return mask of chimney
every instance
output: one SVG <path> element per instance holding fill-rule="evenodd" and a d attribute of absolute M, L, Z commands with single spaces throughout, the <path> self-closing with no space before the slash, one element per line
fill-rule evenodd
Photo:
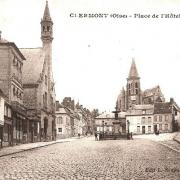
<path fill-rule="evenodd" d="M 172 98 L 170 98 L 170 103 L 174 103 L 174 99 Z"/>
<path fill-rule="evenodd" d="M 59 101 L 56 101 L 56 109 L 58 112 L 59 106 Z"/>

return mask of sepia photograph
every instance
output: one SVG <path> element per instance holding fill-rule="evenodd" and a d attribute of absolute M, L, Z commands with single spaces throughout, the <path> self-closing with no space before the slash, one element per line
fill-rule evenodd
<path fill-rule="evenodd" d="M 175 0 L 30 0 L 0 0 L 0 180 L 128 180 L 180 180 L 180 175 L 180 42 L 180 1 Z"/>

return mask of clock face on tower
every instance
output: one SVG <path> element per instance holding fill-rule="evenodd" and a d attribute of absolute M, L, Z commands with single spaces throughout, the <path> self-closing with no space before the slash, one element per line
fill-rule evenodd
<path fill-rule="evenodd" d="M 131 100 L 134 101 L 136 100 L 136 96 L 131 96 Z"/>

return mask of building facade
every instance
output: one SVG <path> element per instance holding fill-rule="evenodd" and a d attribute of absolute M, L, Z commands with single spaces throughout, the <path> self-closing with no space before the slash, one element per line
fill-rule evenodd
<path fill-rule="evenodd" d="M 10 145 L 29 142 L 28 141 L 28 127 L 29 121 L 27 118 L 26 109 L 24 105 L 23 104 L 23 96 L 24 94 L 22 80 L 22 74 L 23 64 L 25 60 L 25 58 L 18 48 L 13 42 L 9 42 L 1 38 L 1 34 L 0 36 L 0 88 L 5 96 L 6 97 L 5 106 L 5 120 L 3 130 L 3 141 L 5 145 Z"/>
<path fill-rule="evenodd" d="M 154 113 L 154 105 L 135 105 L 133 108 L 128 110 L 126 116 L 126 131 L 130 133 L 132 132 L 134 134 L 147 134 L 154 133 L 153 125 Z"/>
<path fill-rule="evenodd" d="M 56 138 L 58 139 L 63 138 L 67 138 L 72 137 L 72 132 L 71 121 L 71 117 L 70 115 L 71 113 L 68 108 L 67 108 L 63 106 L 58 103 L 57 102 L 56 109 Z"/>
<path fill-rule="evenodd" d="M 23 74 L 23 79 L 24 97 L 23 101 L 27 109 L 27 115 L 30 120 L 30 124 L 29 128 L 30 132 L 30 140 L 31 142 L 43 140 L 54 140 L 56 135 L 55 130 L 55 90 L 53 78 L 52 67 L 52 52 L 53 30 L 53 22 L 51 18 L 47 0 L 46 5 L 43 17 L 41 21 L 41 33 L 42 47 L 38 48 L 25 48 L 21 49 L 22 54 L 27 58 L 26 62 L 24 63 Z"/>

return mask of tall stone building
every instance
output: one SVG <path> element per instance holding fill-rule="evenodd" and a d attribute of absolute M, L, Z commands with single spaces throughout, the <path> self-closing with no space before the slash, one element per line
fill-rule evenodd
<path fill-rule="evenodd" d="M 153 104 L 156 102 L 165 102 L 165 100 L 164 95 L 163 95 L 159 86 L 155 86 L 154 88 L 148 89 L 144 91 L 141 90 L 140 78 L 138 73 L 134 59 L 133 58 L 132 62 L 127 80 L 126 90 L 124 87 L 123 87 L 117 99 L 116 105 L 116 109 L 119 111 L 126 111 L 129 109 L 133 108 L 134 105 L 147 104 Z"/>
<path fill-rule="evenodd" d="M 4 142 L 9 145 L 16 144 L 24 142 L 27 142 L 28 132 L 27 127 L 28 129 L 28 122 L 26 116 L 26 109 L 23 104 L 23 93 L 22 75 L 23 63 L 25 62 L 25 58 L 18 48 L 15 43 L 2 39 L 0 33 L 0 88 L 5 96 L 5 100 L 4 113 L 5 119 L 3 127 L 3 135 L 4 133 L 3 142 Z"/>
<path fill-rule="evenodd" d="M 43 17 L 41 21 L 41 33 L 42 47 L 38 48 L 24 48 L 20 50 L 25 57 L 27 62 L 24 63 L 23 74 L 24 102 L 25 106 L 27 107 L 28 111 L 27 110 L 28 117 L 31 121 L 30 126 L 30 130 L 31 136 L 30 134 L 31 141 L 46 140 L 51 140 L 55 138 L 55 93 L 53 77 L 52 70 L 52 52 L 53 30 L 53 22 L 51 18 L 48 5 L 48 1 L 46 1 L 46 4 Z"/>

